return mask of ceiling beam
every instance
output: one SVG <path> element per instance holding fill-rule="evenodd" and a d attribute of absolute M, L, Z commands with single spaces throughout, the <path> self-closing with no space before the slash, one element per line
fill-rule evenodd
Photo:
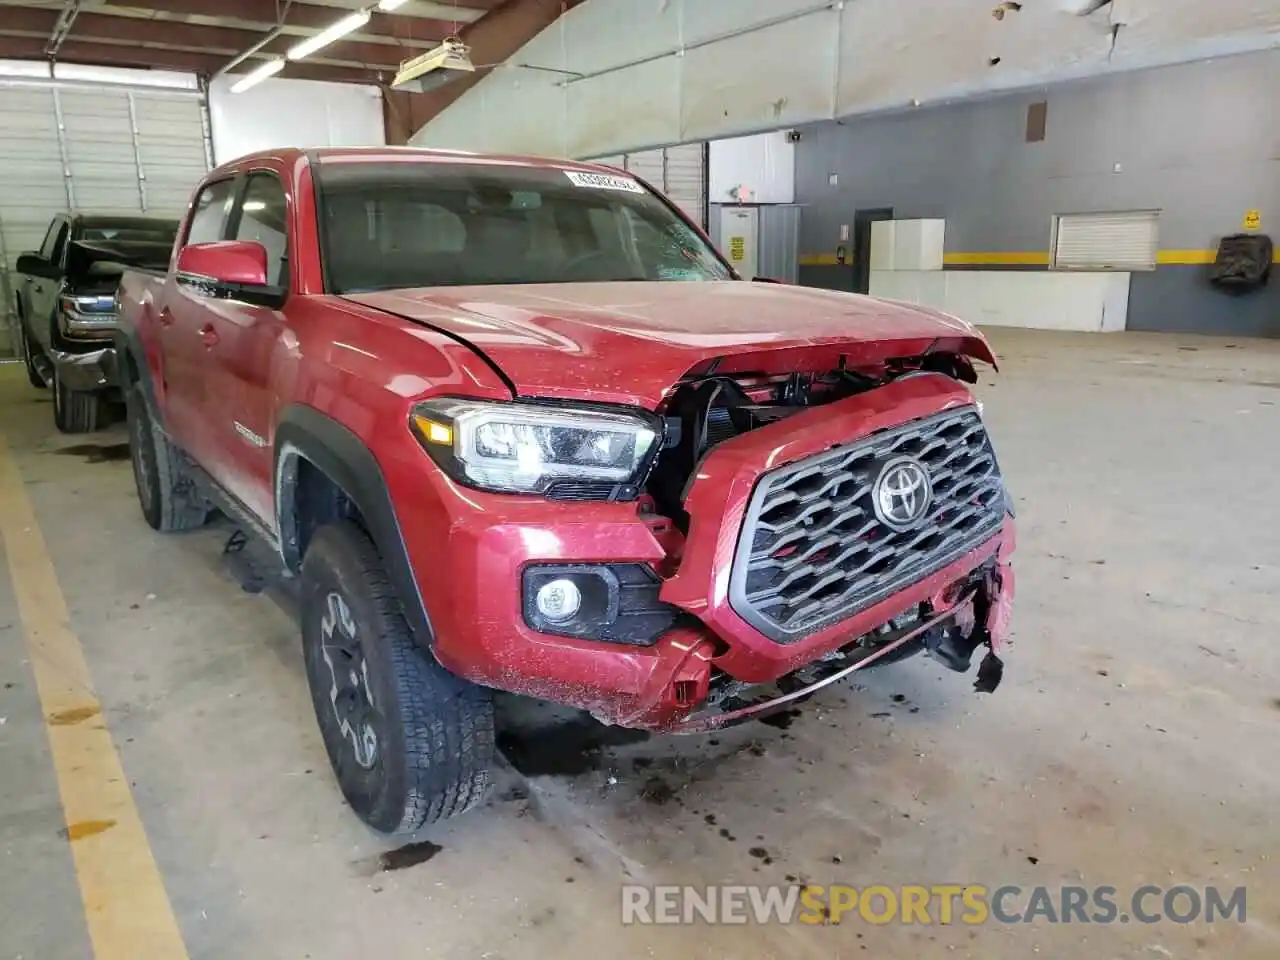
<path fill-rule="evenodd" d="M 144 69 L 158 69 L 207 74 L 212 74 L 229 59 L 230 52 L 221 53 L 153 48 L 144 48 L 85 41 L 68 40 L 63 47 L 59 62 Z M 391 72 L 308 61 L 289 63 L 280 76 L 285 78 L 379 85 L 390 81 Z M 43 51 L 45 42 L 43 37 L 17 37 L 0 35 L 0 58 L 9 59 L 46 61 Z M 251 61 L 246 67 L 254 65 L 257 61 Z"/>
<path fill-rule="evenodd" d="M 138 19 L 181 21 L 197 17 L 223 25 L 265 31 L 276 25 L 276 0 L 109 0 L 106 4 L 95 9 L 100 13 Z M 370 22 L 353 36 L 373 35 L 406 41 L 433 42 L 454 32 L 454 22 L 450 20 L 402 16 L 398 11 L 393 14 L 375 13 Z M 327 27 L 341 17 L 341 11 L 335 8 L 294 2 L 288 8 L 285 24 L 290 27 L 308 28 L 308 32 Z"/>
<path fill-rule="evenodd" d="M 270 35 L 270 30 L 258 31 L 218 26 L 210 26 L 174 21 L 125 18 L 83 13 L 76 24 L 73 37 L 79 40 L 120 40 L 148 44 L 198 48 L 215 47 L 222 49 L 242 50 L 260 43 Z M 326 58 L 394 68 L 402 61 L 430 48 L 434 43 L 408 40 L 389 43 L 369 43 L 345 38 L 324 49 Z M 261 49 L 264 54 L 282 54 L 301 39 L 294 36 L 281 36 L 270 39 Z"/>

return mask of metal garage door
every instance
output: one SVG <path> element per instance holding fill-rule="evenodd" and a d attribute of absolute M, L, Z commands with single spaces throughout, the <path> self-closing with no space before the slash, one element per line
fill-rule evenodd
<path fill-rule="evenodd" d="M 37 82 L 0 80 L 0 217 L 0 293 L 4 302 L 0 354 L 12 348 L 11 325 L 14 303 L 11 279 L 16 258 L 23 252 L 38 248 L 52 216 L 66 210 L 110 214 L 144 213 L 179 217 L 197 180 L 210 168 L 202 99 L 191 92 L 65 84 L 56 86 Z"/>
<path fill-rule="evenodd" d="M 602 162 L 621 167 L 635 174 L 661 190 L 693 220 L 705 229 L 707 189 L 706 180 L 706 145 L 703 141 L 653 150 L 598 158 Z"/>

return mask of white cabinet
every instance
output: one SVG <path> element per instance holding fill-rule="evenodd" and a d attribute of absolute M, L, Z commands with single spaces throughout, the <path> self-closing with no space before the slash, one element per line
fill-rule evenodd
<path fill-rule="evenodd" d="M 945 240 L 945 219 L 911 219 L 873 222 L 870 258 L 870 270 L 942 271 L 943 259 Z"/>

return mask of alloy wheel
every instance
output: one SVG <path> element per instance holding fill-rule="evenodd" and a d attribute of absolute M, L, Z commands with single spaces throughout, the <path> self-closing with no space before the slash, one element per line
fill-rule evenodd
<path fill-rule="evenodd" d="M 357 764 L 364 769 L 372 769 L 379 760 L 378 714 L 368 675 L 368 663 L 363 651 L 357 627 L 348 604 L 338 592 L 330 592 L 326 599 L 326 612 L 321 621 L 323 659 L 329 670 L 330 681 L 329 700 L 341 734 L 350 744 Z"/>

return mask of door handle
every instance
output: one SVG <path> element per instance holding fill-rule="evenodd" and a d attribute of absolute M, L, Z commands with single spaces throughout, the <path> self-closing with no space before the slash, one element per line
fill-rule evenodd
<path fill-rule="evenodd" d="M 200 333 L 202 342 L 207 349 L 210 349 L 219 342 L 219 338 L 215 329 L 211 325 L 207 324 L 201 328 Z"/>
<path fill-rule="evenodd" d="M 38 284 L 33 284 L 33 288 L 34 292 L 39 293 L 43 293 L 44 289 L 42 285 Z"/>
<path fill-rule="evenodd" d="M 161 325 L 166 327 L 171 325 L 174 321 L 174 317 L 169 308 L 166 306 L 159 311 L 158 318 Z"/>

